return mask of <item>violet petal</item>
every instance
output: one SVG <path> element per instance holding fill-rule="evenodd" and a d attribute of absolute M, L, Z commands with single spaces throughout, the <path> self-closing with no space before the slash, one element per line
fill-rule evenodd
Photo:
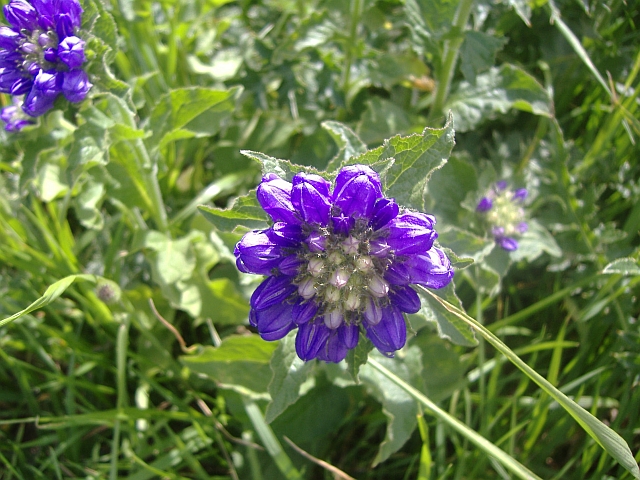
<path fill-rule="evenodd" d="M 331 332 L 320 320 L 315 322 L 307 322 L 299 326 L 295 341 L 296 351 L 299 357 L 304 361 L 309 361 L 318 356 L 318 352 L 324 347 Z"/>
<path fill-rule="evenodd" d="M 292 320 L 291 314 L 292 310 L 292 305 L 285 303 L 278 303 L 263 310 L 255 310 L 255 316 L 257 328 L 260 335 L 263 339 L 269 341 L 278 340 L 284 337 L 290 331 L 295 328 L 295 324 Z"/>
<path fill-rule="evenodd" d="M 382 309 L 382 320 L 376 325 L 365 324 L 367 336 L 372 342 L 377 349 L 384 353 L 392 353 L 404 346 L 406 342 L 406 326 L 403 314 L 399 309 L 391 305 Z"/>

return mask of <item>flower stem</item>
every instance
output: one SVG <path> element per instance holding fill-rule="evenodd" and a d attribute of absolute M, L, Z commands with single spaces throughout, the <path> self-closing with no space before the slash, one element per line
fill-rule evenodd
<path fill-rule="evenodd" d="M 540 478 L 512 457 L 495 445 L 462 422 L 439 407 L 421 392 L 410 385 L 375 360 L 369 357 L 368 364 L 395 383 L 425 407 L 426 411 L 466 438 L 472 443 L 485 452 L 496 459 L 504 466 L 520 478 L 525 479 L 538 479 Z"/>
<path fill-rule="evenodd" d="M 450 40 L 446 40 L 444 44 L 442 65 L 436 83 L 436 90 L 430 114 L 430 118 L 441 115 L 445 103 L 448 97 L 456 66 L 459 51 L 464 39 L 463 33 L 469 17 L 474 1 L 472 0 L 461 0 L 456 11 L 453 21 L 451 30 L 458 34 Z"/>

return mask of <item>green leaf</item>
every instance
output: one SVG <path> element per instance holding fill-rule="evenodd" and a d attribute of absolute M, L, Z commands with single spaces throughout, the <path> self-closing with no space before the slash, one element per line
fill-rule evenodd
<path fill-rule="evenodd" d="M 399 204 L 411 208 L 424 211 L 427 198 L 427 184 L 432 174 L 446 163 L 454 144 L 454 133 L 452 121 L 450 117 L 445 126 L 441 129 L 426 128 L 421 134 L 415 134 L 408 136 L 396 136 L 384 141 L 382 146 L 368 151 L 340 165 L 359 163 L 372 166 L 380 175 L 387 196 L 394 197 Z"/>
<path fill-rule="evenodd" d="M 531 262 L 545 252 L 554 257 L 561 257 L 562 251 L 551 234 L 540 224 L 534 220 L 528 220 L 528 230 L 518 240 L 518 249 L 510 253 L 512 260 L 517 261 L 524 259 Z"/>
<path fill-rule="evenodd" d="M 637 275 L 640 275 L 640 265 L 638 261 L 633 258 L 627 257 L 617 259 L 605 266 L 602 273 L 607 274 Z"/>
<path fill-rule="evenodd" d="M 222 124 L 233 112 L 235 105 L 235 98 L 240 91 L 239 87 L 226 90 L 218 90 L 196 87 L 174 89 L 161 97 L 153 108 L 150 116 L 149 125 L 152 135 L 148 142 L 150 150 L 161 149 L 170 142 L 182 138 L 213 135 L 218 131 Z"/>
<path fill-rule="evenodd" d="M 360 369 L 367 361 L 369 354 L 373 349 L 373 343 L 360 331 L 358 344 L 355 348 L 348 351 L 346 358 L 347 367 L 346 370 L 354 382 L 358 383 Z"/>
<path fill-rule="evenodd" d="M 272 157 L 262 153 L 245 150 L 241 150 L 241 153 L 251 159 L 259 163 L 261 167 L 263 174 L 273 173 L 286 180 L 291 181 L 294 175 L 299 172 L 313 173 L 318 174 L 318 170 L 311 167 L 293 164 L 291 161 Z"/>
<path fill-rule="evenodd" d="M 438 242 L 442 245 L 447 247 L 454 251 L 458 256 L 467 257 L 471 257 L 476 262 L 482 261 L 484 257 L 491 253 L 495 246 L 495 240 L 480 237 L 470 232 L 454 226 L 448 226 L 439 231 Z"/>
<path fill-rule="evenodd" d="M 379 144 L 393 135 L 402 132 L 408 132 L 413 124 L 406 110 L 391 101 L 378 97 L 374 97 L 367 101 L 367 107 L 360 120 L 357 127 L 357 132 L 362 141 L 368 144 Z"/>
<path fill-rule="evenodd" d="M 245 323 L 249 313 L 249 305 L 245 298 L 238 290 L 233 282 L 227 278 L 219 278 L 206 283 L 208 292 L 201 291 L 202 306 L 199 315 L 200 317 L 209 318 L 216 324 L 225 325 L 236 325 Z M 206 277 L 206 272 L 202 277 Z"/>
<path fill-rule="evenodd" d="M 268 217 L 256 199 L 255 191 L 251 191 L 249 194 L 236 198 L 228 209 L 223 209 L 202 205 L 198 207 L 199 211 L 203 214 L 206 219 L 213 224 L 216 229 L 222 232 L 233 232 L 239 225 L 248 229 L 254 229 L 267 228 Z"/>
<path fill-rule="evenodd" d="M 553 117 L 553 108 L 552 101 L 546 89 L 533 77 L 518 67 L 504 63 L 501 67 L 492 68 L 486 73 L 478 75 L 474 84 L 465 81 L 461 82 L 446 102 L 445 108 L 452 111 L 457 130 L 464 132 L 471 130 L 484 121 L 496 118 L 497 114 L 507 112 L 512 109 L 516 109 L 547 117 Z"/>
<path fill-rule="evenodd" d="M 506 44 L 507 40 L 504 38 L 498 38 L 483 32 L 472 30 L 465 31 L 465 38 L 460 50 L 460 68 L 466 80 L 473 84 L 478 74 L 488 69 L 494 65 L 496 53 Z"/>
<path fill-rule="evenodd" d="M 49 286 L 43 295 L 27 307 L 11 316 L 0 321 L 0 327 L 1 327 L 17 319 L 49 304 L 59 297 L 65 292 L 67 288 L 77 280 L 88 281 L 95 284 L 99 278 L 95 276 L 86 274 L 75 274 L 63 278 Z"/>
<path fill-rule="evenodd" d="M 311 376 L 311 382 L 307 382 L 313 369 L 313 362 L 303 362 L 298 356 L 295 349 L 295 333 L 292 332 L 282 340 L 271 358 L 270 366 L 272 373 L 272 378 L 268 388 L 271 400 L 266 409 L 265 416 L 266 420 L 269 424 L 310 389 L 316 383 Z"/>
<path fill-rule="evenodd" d="M 445 338 L 456 344 L 464 346 L 473 346 L 477 345 L 477 341 L 473 332 L 465 322 L 442 306 L 433 296 L 437 296 L 462 309 L 462 305 L 454 290 L 454 283 L 452 282 L 442 289 L 434 290 L 418 287 L 417 291 L 421 299 L 422 307 L 418 315 L 423 316 L 427 321 L 436 322 L 439 336 Z"/>
<path fill-rule="evenodd" d="M 76 198 L 75 209 L 78 219 L 84 227 L 92 229 L 101 230 L 104 224 L 104 219 L 100 208 L 105 192 L 104 184 L 89 180 L 83 184 L 80 192 Z"/>
<path fill-rule="evenodd" d="M 347 126 L 339 122 L 333 121 L 325 121 L 320 124 L 331 136 L 339 147 L 339 153 L 328 163 L 326 170 L 331 171 L 336 170 L 338 165 L 347 161 L 352 157 L 365 153 L 367 150 L 366 146 L 353 130 Z"/>
<path fill-rule="evenodd" d="M 518 15 L 529 28 L 531 25 L 530 21 L 532 12 L 531 7 L 528 0 L 508 0 L 508 4 L 515 10 Z"/>
<path fill-rule="evenodd" d="M 277 345 L 275 342 L 266 342 L 256 335 L 247 336 L 230 336 L 223 339 L 222 344 L 217 348 L 206 346 L 196 355 L 179 357 L 180 359 L 190 370 L 207 376 L 222 386 L 233 390 L 244 395 L 257 396 L 261 398 L 268 398 L 267 389 L 271 376 L 269 364 L 272 355 Z"/>
<path fill-rule="evenodd" d="M 416 427 L 416 417 L 419 412 L 417 403 L 408 393 L 368 364 L 359 369 L 361 382 L 382 405 L 383 412 L 387 418 L 387 427 L 384 439 L 373 462 L 373 467 L 384 461 L 400 449 L 411 436 Z M 420 349 L 414 346 L 396 354 L 396 358 L 390 359 L 383 356 L 376 351 L 370 355 L 399 377 L 413 385 L 421 385 L 422 362 Z"/>

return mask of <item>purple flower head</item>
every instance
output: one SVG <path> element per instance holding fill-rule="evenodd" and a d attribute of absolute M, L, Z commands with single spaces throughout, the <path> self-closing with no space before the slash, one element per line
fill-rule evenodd
<path fill-rule="evenodd" d="M 234 250 L 239 271 L 267 276 L 251 296 L 250 323 L 265 340 L 277 340 L 297 328 L 295 345 L 298 356 L 305 361 L 317 359 L 328 362 L 340 362 L 357 345 L 361 330 L 381 353 L 391 355 L 405 345 L 407 335 L 404 314 L 420 311 L 420 298 L 412 285 L 441 288 L 451 281 L 454 272 L 445 253 L 433 245 L 437 236 L 434 216 L 401 209 L 394 200 L 383 196 L 379 175 L 368 166 L 352 165 L 340 170 L 333 185 L 318 174 L 297 173 L 290 183 L 274 174 L 265 175 L 257 190 L 258 201 L 274 222 L 269 229 L 246 233 Z"/>
<path fill-rule="evenodd" d="M 31 116 L 40 116 L 52 108 L 56 98 L 62 93 L 71 102 L 83 101 L 92 85 L 82 67 L 85 61 L 84 42 L 78 35 L 81 24 L 83 11 L 78 0 L 11 0 L 3 9 L 4 15 L 10 26 L 0 26 L 0 92 L 15 95 L 27 95 L 23 104 L 23 111 Z M 55 88 L 46 85 L 41 72 L 56 76 Z"/>
<path fill-rule="evenodd" d="M 18 132 L 28 125 L 32 124 L 32 122 L 22 111 L 20 107 L 21 102 L 14 96 L 14 104 L 3 108 L 0 111 L 0 118 L 5 124 L 4 131 L 11 132 Z"/>
<path fill-rule="evenodd" d="M 522 188 L 515 190 L 510 189 L 506 180 L 501 180 L 495 184 L 493 189 L 477 203 L 476 211 L 482 215 L 497 244 L 506 251 L 515 251 L 518 247 L 517 238 L 528 230 L 528 226 L 525 220 L 525 213 L 522 206 L 528 195 L 527 189 Z"/>

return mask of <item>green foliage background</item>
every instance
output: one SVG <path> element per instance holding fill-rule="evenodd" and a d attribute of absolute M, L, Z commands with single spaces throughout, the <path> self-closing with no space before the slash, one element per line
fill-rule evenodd
<path fill-rule="evenodd" d="M 638 74 L 640 70 L 640 5 L 633 1 L 457 0 L 175 0 L 81 0 L 92 92 L 80 106 L 58 101 L 57 108 L 17 135 L 0 131 L 0 426 L 0 478 L 245 479 L 454 479 L 512 478 L 585 479 L 636 478 L 640 435 L 640 332 L 638 328 L 640 197 Z M 391 360 L 359 348 L 342 365 L 305 364 L 295 356 L 292 337 L 264 343 L 248 326 L 248 297 L 261 279 L 236 272 L 232 250 L 242 233 L 267 224 L 253 192 L 263 172 L 326 171 L 330 177 L 345 163 L 368 163 L 381 173 L 386 191 L 404 205 L 437 215 L 440 246 L 447 248 L 456 267 L 455 286 L 433 295 L 422 291 L 423 309 L 410 317 L 409 345 Z M 478 200 L 500 178 L 529 191 L 529 230 L 511 255 L 496 247 L 474 211 Z M 551 385 L 544 388 L 497 344 L 490 337 L 503 342 Z M 557 395 L 554 386 L 602 422 L 595 422 Z M 464 309 L 489 333 L 473 333 Z M 288 443 L 325 462 L 314 461 Z"/>

